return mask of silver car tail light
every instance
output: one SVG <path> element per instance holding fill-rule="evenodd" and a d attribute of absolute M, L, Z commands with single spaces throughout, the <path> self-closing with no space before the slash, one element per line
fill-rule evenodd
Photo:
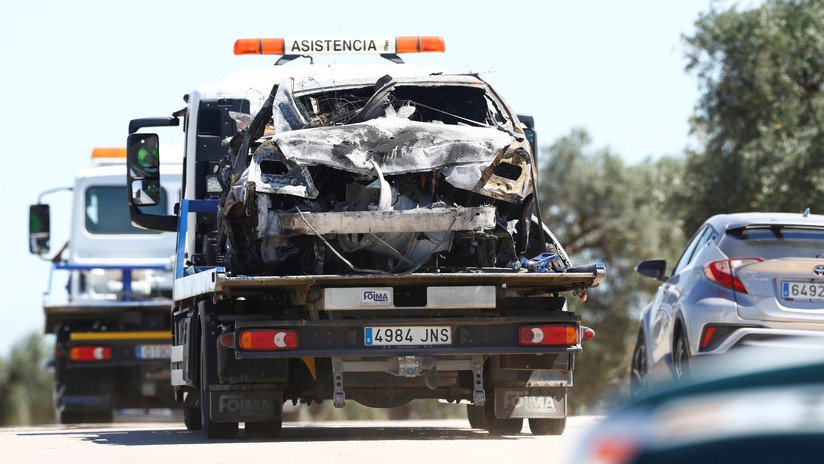
<path fill-rule="evenodd" d="M 743 283 L 735 274 L 735 269 L 747 264 L 758 262 L 763 262 L 763 258 L 748 258 L 726 259 L 713 261 L 708 263 L 704 266 L 704 274 L 710 280 L 724 287 L 729 288 L 742 293 L 748 293 L 746 288 Z"/>

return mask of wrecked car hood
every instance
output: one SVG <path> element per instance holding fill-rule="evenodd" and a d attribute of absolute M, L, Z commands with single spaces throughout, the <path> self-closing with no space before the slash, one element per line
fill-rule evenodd
<path fill-rule="evenodd" d="M 384 117 L 369 121 L 344 126 L 324 127 L 286 132 L 275 136 L 272 140 L 286 157 L 304 164 L 321 164 L 352 172 L 373 174 L 372 160 L 376 162 L 383 173 L 387 175 L 426 171 L 451 165 L 492 162 L 496 153 L 509 145 L 513 139 L 510 135 L 497 129 L 418 122 L 398 117 Z"/>
<path fill-rule="evenodd" d="M 257 150 L 250 165 L 248 181 L 255 182 L 259 193 L 284 193 L 313 199 L 317 193 L 304 166 L 322 165 L 358 174 L 375 175 L 375 164 L 385 176 L 443 169 L 445 181 L 455 187 L 467 190 L 477 189 L 484 178 L 484 172 L 497 157 L 502 157 L 513 142 L 513 137 L 501 129 L 419 122 L 395 116 L 387 116 L 364 122 L 341 126 L 321 127 L 288 131 L 276 135 Z M 260 165 L 265 161 L 279 161 L 290 167 L 288 173 L 265 172 Z M 506 179 L 511 191 L 521 197 L 528 195 L 528 181 L 516 187 L 513 179 Z M 518 177 L 529 177 L 529 163 L 521 163 L 521 168 L 527 170 Z"/>

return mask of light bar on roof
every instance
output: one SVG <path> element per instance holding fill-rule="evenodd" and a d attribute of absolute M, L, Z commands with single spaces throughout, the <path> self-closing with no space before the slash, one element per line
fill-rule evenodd
<path fill-rule="evenodd" d="M 308 55 L 331 54 L 387 54 L 437 52 L 445 52 L 445 45 L 442 37 L 436 36 L 404 36 L 400 37 L 343 37 L 315 38 L 268 38 L 239 39 L 234 43 L 234 55 L 260 54 L 269 55 Z"/>
<path fill-rule="evenodd" d="M 105 147 L 103 148 L 94 148 L 92 152 L 92 159 L 126 159 L 126 147 L 121 147 L 113 148 Z"/>

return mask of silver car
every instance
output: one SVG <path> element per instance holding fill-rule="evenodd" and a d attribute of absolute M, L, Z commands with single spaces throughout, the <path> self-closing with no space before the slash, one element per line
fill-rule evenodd
<path fill-rule="evenodd" d="M 654 300 L 645 306 L 640 316 L 640 327 L 631 366 L 631 385 L 634 392 L 642 391 L 651 378 L 682 379 L 688 375 L 690 358 L 707 354 L 723 353 L 736 346 L 757 344 L 771 338 L 794 335 L 824 336 L 824 215 L 776 213 L 749 213 L 716 215 L 707 220 L 694 235 L 670 275 L 666 276 L 666 260 L 650 260 L 639 263 L 635 268 L 642 275 L 662 281 Z"/>

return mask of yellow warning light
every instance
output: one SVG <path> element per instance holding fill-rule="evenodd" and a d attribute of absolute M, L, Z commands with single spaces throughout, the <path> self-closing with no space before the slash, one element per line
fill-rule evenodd
<path fill-rule="evenodd" d="M 100 148 L 94 148 L 92 152 L 92 159 L 125 159 L 127 155 L 126 148 L 124 147 L 104 147 Z"/>
<path fill-rule="evenodd" d="M 364 37 L 290 38 L 253 38 L 236 40 L 234 47 L 234 55 L 260 54 L 265 55 L 307 55 L 330 54 L 391 54 L 437 52 L 445 52 L 445 46 L 443 38 L 439 36 L 401 36 L 397 37 Z"/>

